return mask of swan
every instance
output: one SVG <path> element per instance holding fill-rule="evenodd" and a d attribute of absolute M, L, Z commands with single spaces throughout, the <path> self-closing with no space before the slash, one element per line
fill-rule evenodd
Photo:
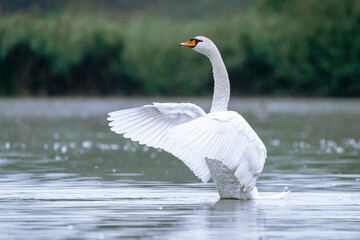
<path fill-rule="evenodd" d="M 172 154 L 178 158 L 199 178 L 204 182 L 208 182 L 212 178 L 216 186 L 221 199 L 238 199 L 249 200 L 263 198 L 282 198 L 286 192 L 268 197 L 260 197 L 255 185 L 258 177 L 263 169 L 267 155 L 266 149 L 262 141 L 244 118 L 236 112 L 227 110 L 230 97 L 230 83 L 226 68 L 219 51 L 211 40 L 203 36 L 198 36 L 180 44 L 180 46 L 186 46 L 208 57 L 212 65 L 214 81 L 214 93 L 210 113 L 206 113 L 197 105 L 190 103 L 154 103 L 150 105 L 111 112 L 108 119 L 112 131 L 125 137 L 150 147 L 159 148 Z"/>

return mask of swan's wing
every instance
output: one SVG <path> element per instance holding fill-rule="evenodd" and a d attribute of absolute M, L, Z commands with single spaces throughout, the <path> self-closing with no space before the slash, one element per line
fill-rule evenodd
<path fill-rule="evenodd" d="M 266 149 L 259 137 L 242 116 L 234 112 L 227 111 L 225 112 L 218 112 L 209 114 L 203 117 L 198 118 L 195 120 L 178 126 L 171 129 L 169 135 L 184 152 L 194 152 L 204 158 L 219 160 L 231 170 L 232 170 L 239 181 L 244 190 L 252 190 L 255 185 L 257 179 L 263 168 L 266 157 Z"/>
<path fill-rule="evenodd" d="M 206 115 L 206 113 L 199 107 L 193 104 L 187 103 L 155 103 L 152 105 L 147 105 L 140 107 L 116 111 L 109 113 L 110 117 L 108 119 L 110 121 L 111 130 L 118 134 L 124 134 L 124 137 L 148 146 L 162 149 L 173 154 L 184 162 L 194 173 L 198 177 L 205 182 L 209 180 L 211 176 L 204 159 L 193 153 L 189 153 L 180 155 L 181 150 L 172 140 L 168 138 L 168 130 L 174 127 Z"/>

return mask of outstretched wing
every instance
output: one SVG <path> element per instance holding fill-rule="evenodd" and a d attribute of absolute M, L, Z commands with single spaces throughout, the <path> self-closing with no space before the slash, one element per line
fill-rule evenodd
<path fill-rule="evenodd" d="M 266 157 L 266 148 L 258 136 L 242 116 L 235 112 L 227 111 L 225 112 L 219 112 L 211 113 L 203 117 L 197 118 L 196 120 L 182 124 L 171 129 L 169 135 L 183 151 L 180 155 L 190 152 L 194 152 L 202 157 L 221 161 L 225 165 L 234 173 L 244 190 L 252 190 L 255 185 L 258 176 L 262 172 Z"/>
<path fill-rule="evenodd" d="M 118 134 L 124 134 L 124 137 L 148 146 L 162 149 L 173 154 L 184 162 L 194 173 L 198 177 L 205 182 L 209 180 L 211 176 L 204 159 L 195 153 L 189 153 L 180 155 L 181 149 L 168 136 L 169 129 L 204 116 L 207 114 L 199 107 L 193 104 L 187 103 L 155 103 L 152 105 L 147 105 L 140 107 L 116 111 L 108 114 L 111 116 L 107 119 L 110 121 L 111 130 Z"/>

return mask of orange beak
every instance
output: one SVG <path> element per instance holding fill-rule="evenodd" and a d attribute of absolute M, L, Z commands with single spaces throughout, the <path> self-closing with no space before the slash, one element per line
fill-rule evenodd
<path fill-rule="evenodd" d="M 180 46 L 195 47 L 196 45 L 196 44 L 195 40 L 191 40 L 187 42 L 180 43 Z"/>

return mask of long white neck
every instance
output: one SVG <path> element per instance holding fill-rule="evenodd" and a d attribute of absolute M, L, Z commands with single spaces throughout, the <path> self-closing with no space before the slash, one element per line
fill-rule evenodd
<path fill-rule="evenodd" d="M 206 55 L 209 59 L 212 65 L 213 70 L 214 82 L 214 91 L 212 104 L 210 112 L 227 111 L 229 101 L 230 97 L 230 84 L 228 74 L 226 68 L 219 51 L 214 44 L 214 47 L 211 52 L 207 53 Z"/>

